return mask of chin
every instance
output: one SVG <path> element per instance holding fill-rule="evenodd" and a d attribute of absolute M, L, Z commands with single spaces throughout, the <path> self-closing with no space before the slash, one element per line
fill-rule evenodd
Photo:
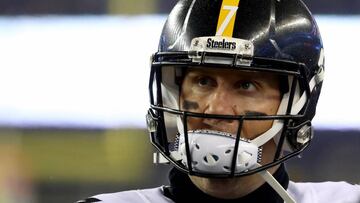
<path fill-rule="evenodd" d="M 238 188 L 240 184 L 242 178 L 233 178 L 219 179 L 209 178 L 205 178 L 201 181 L 203 181 L 203 188 L 204 192 L 212 196 L 220 198 L 231 199 L 239 188 Z"/>

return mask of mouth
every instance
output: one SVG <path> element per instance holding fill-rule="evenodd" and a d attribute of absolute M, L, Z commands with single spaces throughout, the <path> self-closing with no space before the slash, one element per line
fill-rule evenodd
<path fill-rule="evenodd" d="M 236 137 L 236 135 L 239 125 L 238 127 L 238 122 L 232 122 L 221 120 L 217 120 L 215 121 L 211 119 L 205 119 L 202 123 L 202 129 L 204 129 L 217 132 L 223 132 L 232 135 L 232 137 Z"/>

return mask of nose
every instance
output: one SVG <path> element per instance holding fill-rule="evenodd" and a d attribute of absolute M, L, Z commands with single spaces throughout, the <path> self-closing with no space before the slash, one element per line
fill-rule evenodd
<path fill-rule="evenodd" d="M 206 114 L 231 115 L 236 115 L 236 104 L 234 99 L 230 92 L 224 88 L 220 87 L 213 91 L 211 95 L 208 98 L 204 112 Z M 219 119 L 207 118 L 202 121 L 210 128 L 210 129 L 215 130 L 232 133 L 236 133 L 237 127 L 237 121 L 232 119 Z"/>
<path fill-rule="evenodd" d="M 231 115 L 236 115 L 236 107 L 237 105 L 232 95 L 226 88 L 222 87 L 218 87 L 207 97 L 207 101 L 204 113 L 209 114 Z"/>

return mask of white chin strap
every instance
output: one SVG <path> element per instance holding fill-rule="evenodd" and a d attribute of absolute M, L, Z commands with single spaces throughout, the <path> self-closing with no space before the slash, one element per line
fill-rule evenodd
<path fill-rule="evenodd" d="M 258 172 L 258 173 L 281 197 L 284 201 L 286 203 L 296 203 L 296 202 L 288 193 L 282 186 L 273 176 L 273 175 L 266 170 L 265 170 Z M 258 168 L 259 167 L 262 165 L 258 164 Z"/>

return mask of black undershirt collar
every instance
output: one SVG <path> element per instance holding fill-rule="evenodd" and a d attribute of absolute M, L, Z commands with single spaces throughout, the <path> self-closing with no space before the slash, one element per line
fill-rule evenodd
<path fill-rule="evenodd" d="M 266 183 L 261 186 L 253 192 L 243 197 L 236 199 L 231 199 L 229 200 L 216 198 L 211 196 L 204 193 L 194 185 L 190 179 L 187 174 L 183 173 L 175 168 L 172 168 L 169 174 L 170 186 L 164 186 L 164 195 L 171 199 L 177 203 L 185 203 L 197 201 L 201 202 L 212 203 L 260 203 L 264 202 L 269 203 L 281 203 L 285 202 L 282 199 L 274 190 L 270 185 Z M 278 170 L 274 173 L 274 177 L 286 190 L 289 183 L 289 178 L 287 173 L 283 164 L 281 164 Z"/>

